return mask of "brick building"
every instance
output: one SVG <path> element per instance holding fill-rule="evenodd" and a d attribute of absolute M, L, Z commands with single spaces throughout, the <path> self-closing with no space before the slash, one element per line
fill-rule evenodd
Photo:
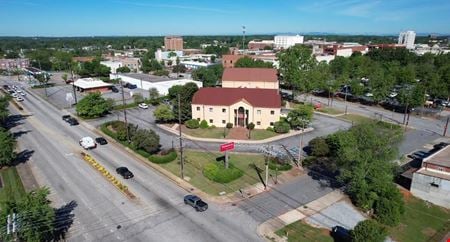
<path fill-rule="evenodd" d="M 19 69 L 29 67 L 30 63 L 29 59 L 23 58 L 19 58 L 15 59 L 0 59 L 0 69 L 6 70 L 11 69 Z"/>
<path fill-rule="evenodd" d="M 167 36 L 164 38 L 164 42 L 165 50 L 173 50 L 177 51 L 179 50 L 183 50 L 183 38 L 179 36 Z"/>
<path fill-rule="evenodd" d="M 237 55 L 232 54 L 228 55 L 223 55 L 222 58 L 222 64 L 225 69 L 228 68 L 233 68 L 235 63 L 241 58 L 245 56 L 246 55 Z"/>
<path fill-rule="evenodd" d="M 227 88 L 248 88 L 269 89 L 273 89 L 278 90 L 279 84 L 277 73 L 277 69 L 265 68 L 229 68 L 224 70 L 222 78 L 222 87 Z"/>
<path fill-rule="evenodd" d="M 413 195 L 430 202 L 450 209 L 450 146 L 447 146 L 433 154 L 423 160 L 421 168 L 416 171 L 413 175 L 411 187 L 411 192 Z"/>
<path fill-rule="evenodd" d="M 272 49 L 274 46 L 274 41 L 272 40 L 251 40 L 253 41 L 249 41 L 248 45 L 248 49 L 251 50 L 257 50 Z"/>

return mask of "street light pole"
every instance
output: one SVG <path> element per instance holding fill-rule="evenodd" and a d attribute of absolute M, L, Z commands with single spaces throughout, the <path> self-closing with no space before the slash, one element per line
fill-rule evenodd
<path fill-rule="evenodd" d="M 178 115 L 179 127 L 178 125 L 179 130 L 179 134 L 180 150 L 180 166 L 181 178 L 184 179 L 184 168 L 183 151 L 182 135 L 181 128 L 181 101 L 180 94 L 178 94 Z"/>
<path fill-rule="evenodd" d="M 128 123 L 127 119 L 126 108 L 125 109 L 126 105 L 125 101 L 124 92 L 123 83 L 121 79 L 120 78 L 120 82 L 119 80 L 121 86 L 122 98 L 123 108 L 124 118 L 126 129 L 127 141 L 130 142 L 129 130 Z"/>

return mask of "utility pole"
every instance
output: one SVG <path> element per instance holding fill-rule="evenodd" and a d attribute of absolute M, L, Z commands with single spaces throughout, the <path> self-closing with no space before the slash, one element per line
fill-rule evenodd
<path fill-rule="evenodd" d="M 183 151 L 182 137 L 181 126 L 181 105 L 180 94 L 178 94 L 178 110 L 179 132 L 180 151 L 180 166 L 181 178 L 184 179 L 184 168 Z"/>
<path fill-rule="evenodd" d="M 46 72 L 44 75 L 41 67 L 40 59 L 39 61 L 38 59 L 38 63 L 40 71 L 41 74 L 40 74 L 44 79 L 44 86 L 45 96 L 48 97 L 47 90 L 47 76 Z"/>
<path fill-rule="evenodd" d="M 125 101 L 124 92 L 123 83 L 121 79 L 120 81 L 122 96 L 122 101 L 123 105 L 124 109 L 123 107 L 124 118 L 126 129 L 127 141 L 130 142 L 129 130 L 126 111 L 125 105 L 126 105 Z"/>
<path fill-rule="evenodd" d="M 450 117 L 447 117 L 446 126 L 445 124 L 443 135 L 445 138 L 447 130 L 449 122 Z"/>
<path fill-rule="evenodd" d="M 75 103 L 74 105 L 78 104 L 77 103 L 77 96 L 75 87 L 74 82 L 75 82 L 74 78 L 74 74 L 72 68 L 70 67 L 71 76 L 73 91 Z"/>
<path fill-rule="evenodd" d="M 265 189 L 267 189 L 268 183 L 269 172 L 269 168 L 268 163 L 269 165 L 269 160 L 267 156 L 265 158 L 265 182 L 266 184 Z"/>
<path fill-rule="evenodd" d="M 302 127 L 300 137 L 300 141 L 299 154 L 298 167 L 301 167 L 302 165 L 302 158 L 303 142 L 303 138 L 304 128 L 304 124 L 305 120 L 303 118 L 302 121 Z"/>

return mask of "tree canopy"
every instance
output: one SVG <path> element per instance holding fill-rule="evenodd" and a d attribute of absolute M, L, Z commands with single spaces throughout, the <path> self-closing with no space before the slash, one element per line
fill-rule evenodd
<path fill-rule="evenodd" d="M 236 62 L 234 65 L 234 67 L 247 68 L 273 68 L 273 64 L 271 63 L 265 62 L 261 60 L 256 60 L 250 57 L 246 56 L 245 56 L 236 61 Z"/>
<path fill-rule="evenodd" d="M 192 78 L 197 81 L 201 81 L 203 83 L 203 87 L 208 87 L 215 86 L 219 80 L 221 80 L 223 72 L 223 66 L 221 65 L 212 65 L 214 66 L 206 67 L 202 67 L 197 69 L 192 72 Z"/>
<path fill-rule="evenodd" d="M 96 93 L 90 93 L 87 95 L 77 103 L 76 108 L 77 113 L 82 117 L 87 118 L 93 118 L 100 117 L 104 115 L 109 112 L 112 108 L 111 103 L 106 100 L 102 96 L 99 92 L 94 92 Z"/>

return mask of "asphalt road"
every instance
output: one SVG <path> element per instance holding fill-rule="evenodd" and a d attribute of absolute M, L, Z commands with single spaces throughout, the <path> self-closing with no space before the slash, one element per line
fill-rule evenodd
<path fill-rule="evenodd" d="M 137 195 L 137 201 L 130 201 L 81 158 L 80 154 L 82 150 L 77 143 L 80 138 L 86 136 L 95 137 L 95 133 L 83 125 L 71 127 L 61 119 L 61 112 L 46 102 L 29 93 L 22 104 L 31 115 L 19 121 L 12 131 L 21 135 L 18 139 L 21 150 L 27 150 L 31 157 L 29 162 L 39 182 L 49 187 L 52 193 L 51 198 L 57 208 L 73 201 L 77 204 L 73 209 L 74 221 L 69 231 L 69 240 L 76 241 L 261 241 L 256 232 L 257 222 L 236 206 L 219 206 L 211 203 L 207 212 L 197 213 L 190 207 L 183 204 L 182 199 L 186 192 L 155 171 L 142 164 L 120 148 L 110 144 L 98 148 L 88 152 L 113 174 L 116 167 L 126 165 L 135 175 L 134 179 L 124 181 L 131 191 Z"/>

